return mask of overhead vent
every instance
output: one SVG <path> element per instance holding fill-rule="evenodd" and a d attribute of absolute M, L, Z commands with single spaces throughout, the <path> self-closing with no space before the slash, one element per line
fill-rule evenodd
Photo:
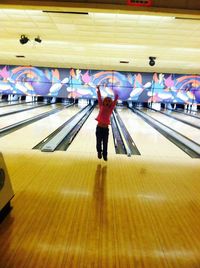
<path fill-rule="evenodd" d="M 48 13 L 63 14 L 67 14 L 82 15 L 87 15 L 90 13 L 86 12 L 76 12 L 62 11 L 53 11 L 49 10 L 51 11 L 45 10 L 44 10 L 41 12 Z"/>
<path fill-rule="evenodd" d="M 120 63 L 127 64 L 130 62 L 128 61 L 120 61 Z"/>
<path fill-rule="evenodd" d="M 180 20 L 200 20 L 200 18 L 194 18 L 180 17 L 175 17 L 175 19 Z"/>
<path fill-rule="evenodd" d="M 23 55 L 16 55 L 17 58 L 25 58 L 25 56 Z"/>

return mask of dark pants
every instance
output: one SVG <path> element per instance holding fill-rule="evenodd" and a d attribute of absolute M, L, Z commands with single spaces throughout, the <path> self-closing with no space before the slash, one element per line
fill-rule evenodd
<path fill-rule="evenodd" d="M 103 152 L 103 156 L 106 157 L 107 157 L 108 140 L 109 133 L 109 129 L 108 127 L 106 128 L 101 127 L 97 125 L 96 130 L 96 148 L 98 153 L 102 153 Z M 103 151 L 102 149 L 102 144 L 103 146 Z"/>

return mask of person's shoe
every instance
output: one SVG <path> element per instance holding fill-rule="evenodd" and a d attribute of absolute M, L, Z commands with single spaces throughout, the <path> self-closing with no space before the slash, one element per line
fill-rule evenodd
<path fill-rule="evenodd" d="M 107 159 L 108 161 L 107 156 L 103 155 L 104 162 L 105 161 L 107 161 Z"/>
<path fill-rule="evenodd" d="M 102 153 L 100 152 L 98 152 L 98 158 L 101 159 L 102 157 Z"/>

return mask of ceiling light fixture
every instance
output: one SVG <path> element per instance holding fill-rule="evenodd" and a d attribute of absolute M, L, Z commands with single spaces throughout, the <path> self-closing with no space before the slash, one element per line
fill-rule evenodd
<path fill-rule="evenodd" d="M 29 38 L 24 35 L 21 35 L 20 40 L 19 40 L 22 45 L 27 43 L 29 40 Z"/>
<path fill-rule="evenodd" d="M 39 36 L 34 39 L 34 40 L 39 43 L 43 42 L 42 41 L 40 37 Z"/>
<path fill-rule="evenodd" d="M 155 65 L 155 61 L 156 57 L 154 57 L 150 56 L 149 59 L 149 64 L 150 66 L 154 66 Z"/>

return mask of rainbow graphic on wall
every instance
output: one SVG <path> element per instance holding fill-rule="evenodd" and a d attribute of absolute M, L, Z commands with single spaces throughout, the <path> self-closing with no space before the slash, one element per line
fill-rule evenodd
<path fill-rule="evenodd" d="M 0 67 L 0 93 L 3 94 L 29 95 L 36 96 L 45 96 L 63 98 L 74 98 L 97 99 L 96 86 L 100 84 L 103 97 L 104 96 L 108 96 L 113 97 L 115 93 L 118 93 L 120 101 L 149 102 L 182 103 L 200 103 L 200 75 L 153 73 L 121 72 L 116 71 L 96 70 L 90 70 L 55 68 L 24 66 L 4 66 L 6 65 Z"/>

